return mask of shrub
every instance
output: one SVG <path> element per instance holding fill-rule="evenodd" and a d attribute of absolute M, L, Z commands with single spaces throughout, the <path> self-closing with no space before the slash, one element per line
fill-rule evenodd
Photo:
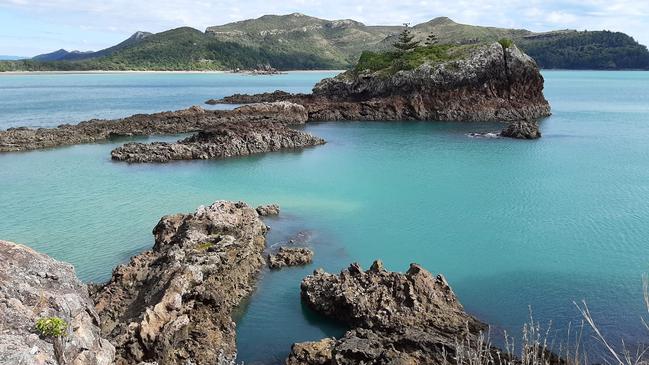
<path fill-rule="evenodd" d="M 53 338 L 65 336 L 67 331 L 68 325 L 66 321 L 58 317 L 45 317 L 37 320 L 36 325 L 36 329 L 40 335 L 47 337 L 53 337 Z"/>
<path fill-rule="evenodd" d="M 511 39 L 505 38 L 503 38 L 498 41 L 498 42 L 504 49 L 508 49 L 509 48 L 513 45 L 513 41 Z"/>

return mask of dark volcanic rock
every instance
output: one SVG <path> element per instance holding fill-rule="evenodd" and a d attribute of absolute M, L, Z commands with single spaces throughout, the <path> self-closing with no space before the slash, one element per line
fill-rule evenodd
<path fill-rule="evenodd" d="M 270 121 L 288 124 L 304 124 L 308 118 L 305 107 L 296 104 L 285 102 L 277 103 L 263 103 L 243 106 L 232 110 L 205 110 L 196 106 L 184 110 L 151 114 L 139 114 L 116 120 L 92 120 L 73 125 L 65 124 L 55 128 L 41 128 L 37 129 L 21 128 L 14 128 L 4 131 L 0 131 L 0 152 L 23 151 L 67 145 L 95 142 L 121 136 L 135 136 L 188 133 L 209 129 L 224 123 Z"/>
<path fill-rule="evenodd" d="M 478 46 L 465 58 L 436 65 L 425 64 L 411 71 L 401 71 L 389 76 L 379 73 L 356 73 L 349 71 L 332 78 L 326 79 L 317 84 L 310 95 L 298 94 L 292 96 L 283 92 L 268 93 L 256 95 L 237 95 L 209 102 L 240 103 L 278 100 L 294 102 L 303 105 L 308 109 L 309 120 L 321 121 L 332 120 L 448 120 L 471 121 L 506 121 L 541 118 L 550 114 L 550 107 L 543 95 L 543 80 L 535 61 L 514 46 L 504 49 L 498 42 L 490 45 Z"/>
<path fill-rule="evenodd" d="M 280 211 L 280 209 L 279 205 L 275 204 L 271 204 L 267 205 L 261 205 L 256 208 L 257 213 L 261 216 L 263 217 L 264 216 L 279 215 Z"/>
<path fill-rule="evenodd" d="M 148 144 L 142 143 L 128 143 L 110 152 L 113 160 L 133 162 L 167 162 L 175 160 L 214 159 L 248 155 L 252 154 L 313 146 L 326 143 L 323 139 L 315 137 L 310 134 L 292 129 L 281 123 L 266 122 L 242 123 L 223 124 L 207 131 L 202 131 L 197 134 L 176 143 L 156 142 Z"/>
<path fill-rule="evenodd" d="M 505 137 L 519 139 L 537 139 L 541 137 L 541 133 L 539 127 L 537 123 L 533 121 L 516 121 L 511 123 L 505 128 L 500 132 L 500 136 Z"/>
<path fill-rule="evenodd" d="M 117 364 L 122 365 L 156 361 L 160 364 L 213 364 L 226 363 L 235 357 L 235 325 L 231 317 L 232 309 L 251 293 L 256 275 L 264 264 L 263 254 L 266 228 L 255 210 L 242 203 L 219 201 L 207 207 L 199 207 L 195 213 L 164 216 L 154 229 L 155 243 L 153 249 L 133 257 L 130 262 L 115 269 L 111 280 L 93 295 L 102 324 L 102 332 L 117 348 Z"/>
<path fill-rule="evenodd" d="M 444 278 L 440 275 L 434 276 L 414 263 L 405 274 L 386 271 L 379 260 L 368 271 L 364 271 L 355 263 L 338 275 L 334 275 L 318 270 L 303 280 L 301 287 L 302 298 L 309 307 L 327 317 L 341 321 L 354 328 L 333 344 L 329 341 L 293 345 L 293 352 L 286 361 L 290 364 L 415 364 L 444 363 L 445 359 L 452 358 L 458 342 L 476 341 L 478 333 L 486 329 L 486 325 L 466 313 Z M 331 354 L 327 354 L 327 347 L 331 348 Z M 331 362 L 323 361 L 330 356 Z M 298 360 L 307 358 L 316 360 Z"/>
<path fill-rule="evenodd" d="M 268 264 L 271 269 L 279 269 L 288 266 L 300 266 L 308 264 L 312 262 L 314 253 L 313 251 L 307 248 L 293 248 L 281 247 L 276 253 L 268 255 Z"/>
<path fill-rule="evenodd" d="M 109 365 L 113 363 L 115 352 L 114 348 L 100 333 L 98 317 L 85 285 L 77 278 L 74 269 L 71 265 L 59 262 L 22 245 L 0 240 L 0 318 L 0 363 L 32 365 L 43 364 L 57 364 L 51 339 L 42 338 L 36 333 L 35 326 L 37 319 L 47 317 L 58 317 L 66 321 L 68 328 L 67 334 L 64 338 L 64 355 L 69 364 L 78 365 Z"/>

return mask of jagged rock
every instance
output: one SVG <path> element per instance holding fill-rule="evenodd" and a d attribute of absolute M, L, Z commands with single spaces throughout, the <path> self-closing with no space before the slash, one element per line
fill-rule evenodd
<path fill-rule="evenodd" d="M 115 149 L 111 153 L 112 159 L 134 163 L 149 162 L 156 162 L 161 163 L 175 160 L 214 159 L 248 155 L 252 154 L 307 147 L 324 144 L 325 140 L 301 131 L 294 130 L 281 123 L 265 122 L 245 123 L 225 123 L 207 131 L 202 131 L 195 135 L 174 143 L 160 142 L 148 143 L 129 143 Z"/>
<path fill-rule="evenodd" d="M 64 339 L 64 355 L 70 365 L 108 365 L 113 363 L 115 352 L 114 348 L 100 333 L 98 317 L 85 285 L 77 278 L 74 269 L 71 265 L 57 261 L 22 245 L 0 240 L 0 318 L 0 364 L 46 364 L 50 365 L 57 364 L 51 339 L 39 337 L 34 327 L 39 318 L 50 317 L 59 317 L 68 323 L 68 332 Z"/>
<path fill-rule="evenodd" d="M 402 364 L 443 363 L 452 358 L 458 341 L 476 341 L 478 333 L 486 329 L 486 325 L 466 313 L 442 275 L 434 276 L 414 263 L 405 274 L 386 271 L 380 261 L 376 261 L 369 270 L 363 271 L 358 264 L 353 264 L 337 276 L 318 270 L 303 280 L 301 287 L 302 298 L 309 307 L 325 316 L 349 324 L 353 328 L 331 346 L 323 344 L 319 347 L 324 354 L 319 359 L 328 359 L 327 347 L 331 349 L 331 362 L 313 362 L 300 354 L 304 348 L 312 348 L 310 344 L 298 344 L 293 346 L 297 353 L 292 352 L 288 359 L 293 364 Z"/>
<path fill-rule="evenodd" d="M 282 247 L 274 254 L 268 254 L 268 264 L 271 269 L 279 269 L 288 266 L 300 266 L 308 264 L 312 262 L 314 253 L 313 251 L 307 248 L 294 248 Z"/>
<path fill-rule="evenodd" d="M 267 93 L 256 95 L 235 95 L 218 100 L 210 100 L 209 103 L 238 103 L 281 100 L 294 102 L 306 106 L 310 121 L 345 120 L 449 120 L 472 121 L 508 121 L 539 118 L 550 114 L 550 107 L 543 95 L 543 78 L 535 61 L 514 46 L 503 48 L 498 42 L 488 45 L 476 46 L 465 58 L 434 65 L 424 64 L 410 71 L 400 71 L 388 76 L 381 72 L 371 73 L 348 71 L 333 78 L 323 80 L 314 87 L 312 94 L 288 94 L 283 92 Z"/>
<path fill-rule="evenodd" d="M 287 124 L 304 124 L 308 117 L 306 110 L 303 106 L 287 102 L 263 103 L 242 106 L 233 110 L 206 110 L 200 107 L 196 106 L 184 110 L 151 114 L 137 114 L 126 118 L 114 120 L 93 120 L 82 122 L 76 125 L 64 124 L 54 128 L 41 128 L 37 129 L 23 128 L 11 128 L 5 131 L 0 131 L 0 152 L 23 151 L 67 145 L 96 142 L 122 136 L 138 136 L 187 133 L 200 131 L 213 128 L 224 123 L 258 122 L 269 121 Z"/>
<path fill-rule="evenodd" d="M 280 209 L 279 205 L 275 204 L 270 204 L 268 205 L 261 205 L 256 208 L 256 210 L 260 216 L 264 216 L 279 215 L 280 211 Z"/>
<path fill-rule="evenodd" d="M 541 138 L 541 133 L 537 123 L 533 121 L 514 121 L 505 128 L 500 132 L 500 136 L 505 137 L 519 139 L 536 139 Z"/>
<path fill-rule="evenodd" d="M 154 229 L 155 243 L 153 249 L 133 257 L 129 263 L 115 268 L 111 280 L 93 295 L 102 324 L 102 333 L 114 343 L 117 349 L 116 364 L 123 365 L 141 362 L 157 362 L 161 364 L 217 364 L 230 363 L 236 355 L 235 338 L 235 325 L 231 317 L 232 309 L 252 292 L 256 275 L 264 264 L 263 254 L 266 228 L 255 210 L 242 203 L 219 201 L 207 207 L 200 206 L 195 213 L 164 216 Z"/>
<path fill-rule="evenodd" d="M 286 361 L 286 365 L 299 365 L 303 364 L 316 365 L 327 365 L 331 364 L 332 356 L 332 350 L 336 342 L 335 339 L 330 338 L 326 338 L 319 341 L 298 343 L 297 343 L 292 346 L 290 354 Z"/>

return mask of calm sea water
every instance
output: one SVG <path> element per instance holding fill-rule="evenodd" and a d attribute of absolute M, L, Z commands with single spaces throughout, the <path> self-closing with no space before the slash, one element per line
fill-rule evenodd
<path fill-rule="evenodd" d="M 497 124 L 426 122 L 343 122 L 310 124 L 305 129 L 328 140 L 326 145 L 298 152 L 278 153 L 219 161 L 199 161 L 157 165 L 129 165 L 110 161 L 109 153 L 118 143 L 91 144 L 41 151 L 0 155 L 0 238 L 21 242 L 75 265 L 81 278 L 87 281 L 107 280 L 113 267 L 152 245 L 151 229 L 162 215 L 190 210 L 218 199 L 244 200 L 252 204 L 278 202 L 283 208 L 281 217 L 270 221 L 269 245 L 278 243 L 301 231 L 317 254 L 314 265 L 263 274 L 257 291 L 237 316 L 240 356 L 246 363 L 280 361 L 294 342 L 341 334 L 342 328 L 316 316 L 299 304 L 299 280 L 319 266 L 337 272 L 355 260 L 368 267 L 374 258 L 382 258 L 390 270 L 405 271 L 411 261 L 421 263 L 432 272 L 444 273 L 468 311 L 494 326 L 495 334 L 504 329 L 514 333 L 528 318 L 530 305 L 536 320 L 551 324 L 562 339 L 568 324 L 580 321 L 573 301 L 586 300 L 605 335 L 618 345 L 621 338 L 637 342 L 647 338 L 639 318 L 643 313 L 642 274 L 649 271 L 649 73 L 547 71 L 545 92 L 553 107 L 553 116 L 542 121 L 543 138 L 537 141 L 470 139 L 465 133 L 498 130 Z M 182 108 L 234 92 L 257 92 L 281 88 L 291 91 L 305 91 L 329 73 L 296 73 L 270 77 L 204 74 L 0 75 L 0 128 L 22 125 L 47 126 L 95 117 L 113 117 L 142 112 Z"/>

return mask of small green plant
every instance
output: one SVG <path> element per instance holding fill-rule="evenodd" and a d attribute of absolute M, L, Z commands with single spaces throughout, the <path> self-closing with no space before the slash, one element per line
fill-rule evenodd
<path fill-rule="evenodd" d="M 202 251 L 206 251 L 213 247 L 214 245 L 214 243 L 210 242 L 203 242 L 196 246 L 196 249 Z"/>
<path fill-rule="evenodd" d="M 40 335 L 46 337 L 50 337 L 54 338 L 59 337 L 64 337 L 67 332 L 68 325 L 66 321 L 58 317 L 45 317 L 37 320 L 36 325 L 36 329 Z"/>
<path fill-rule="evenodd" d="M 503 38 L 498 41 L 498 42 L 504 49 L 508 49 L 509 48 L 513 45 L 513 41 L 511 39 L 505 38 Z"/>

